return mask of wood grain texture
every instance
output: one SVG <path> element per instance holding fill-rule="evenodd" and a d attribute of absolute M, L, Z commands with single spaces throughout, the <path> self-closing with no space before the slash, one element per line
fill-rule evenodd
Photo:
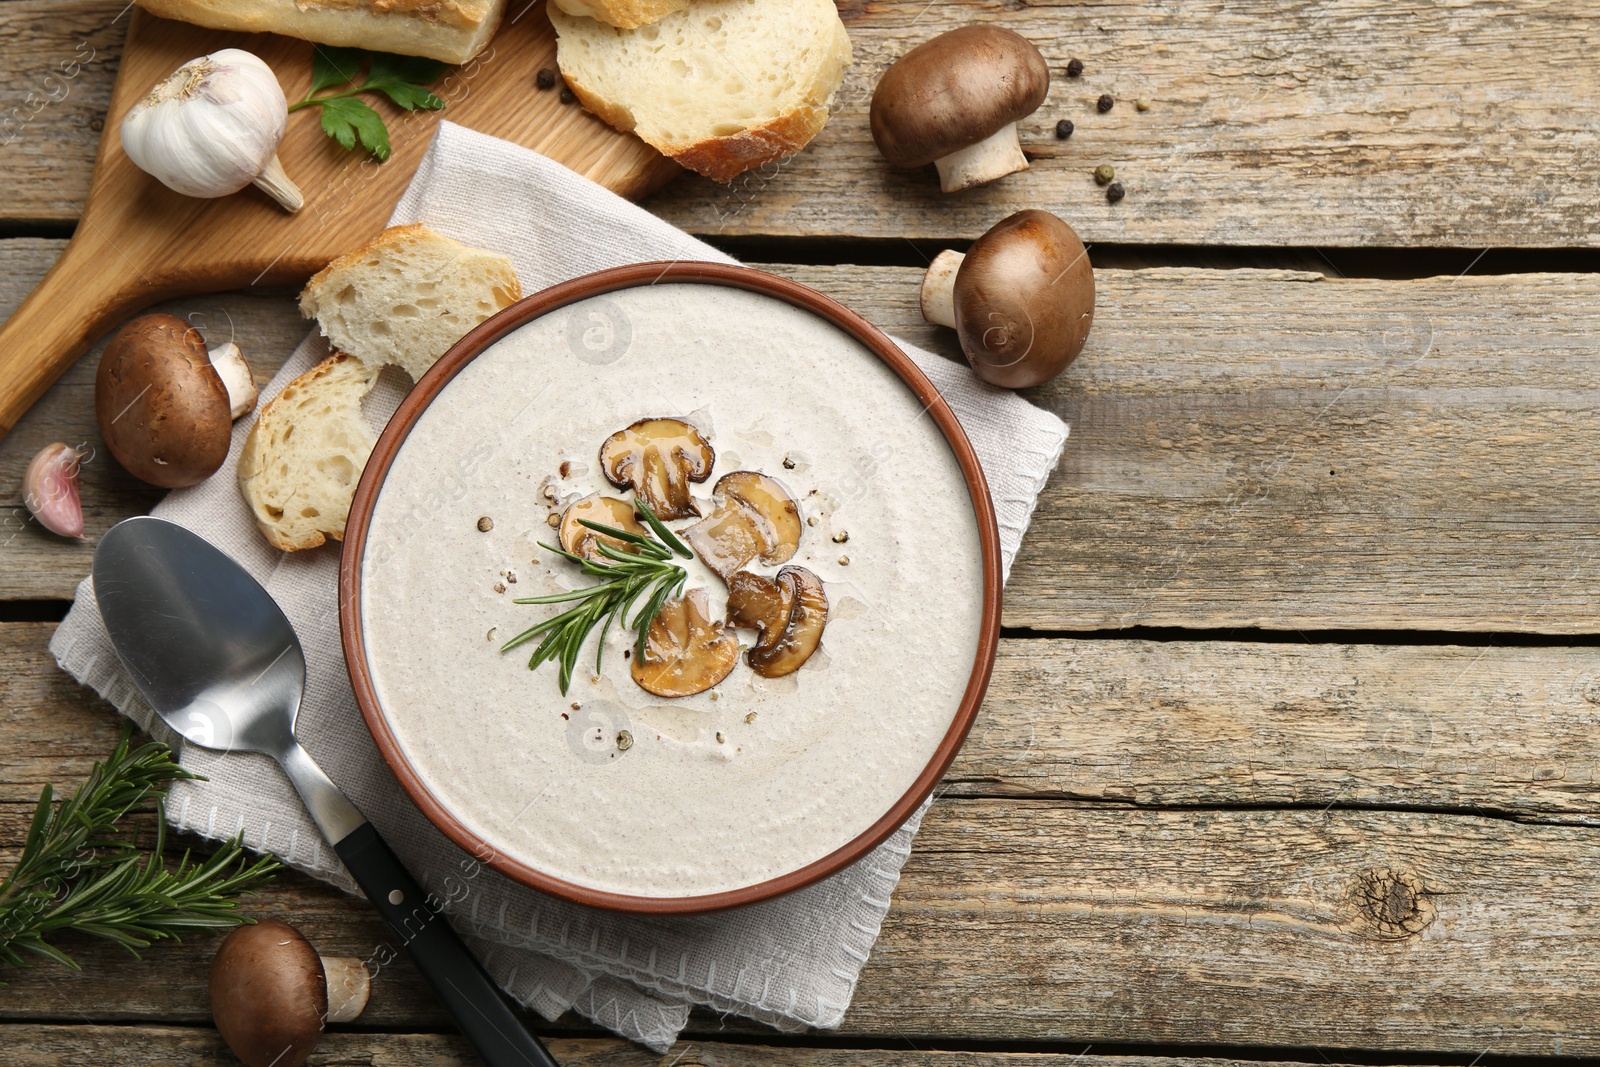
<path fill-rule="evenodd" d="M 1004 639 L 986 701 L 961 753 L 940 788 L 942 796 L 1096 800 L 1152 807 L 1279 806 L 1477 811 L 1521 818 L 1594 824 L 1600 817 L 1600 655 L 1592 648 L 1485 648 L 1224 642 Z M 53 624 L 0 624 L 0 703 L 9 740 L 0 750 L 0 803 L 27 804 L 44 784 L 77 778 L 115 743 L 117 723 L 109 717 L 61 716 L 57 709 L 93 703 L 45 651 Z"/>
<path fill-rule="evenodd" d="M 1286 708 L 1250 707 L 1249 657 L 1270 655 L 1259 646 L 1152 646 L 1143 642 L 1006 641 L 995 691 L 948 793 L 932 807 L 844 1027 L 848 1035 L 1020 1041 L 1148 1042 L 1586 1054 L 1599 1052 L 1600 839 L 1590 827 L 1423 810 L 1355 810 L 1345 805 L 1465 803 L 1498 789 L 1511 810 L 1519 803 L 1492 771 L 1462 775 L 1460 766 L 1546 746 L 1573 764 L 1591 764 L 1600 733 L 1578 730 L 1565 695 L 1548 691 L 1561 650 L 1505 650 L 1490 689 L 1528 694 L 1515 724 L 1489 729 L 1470 685 L 1458 710 L 1439 700 L 1429 743 L 1419 744 L 1413 719 L 1405 744 L 1379 735 L 1366 746 L 1415 763 L 1392 769 L 1345 737 L 1387 728 L 1386 715 L 1450 650 L 1404 649 L 1415 669 Z M 43 624 L 0 624 L 0 666 L 13 681 L 0 695 L 4 790 L 0 797 L 0 863 L 16 849 L 38 781 L 76 777 L 109 746 L 115 713 L 50 671 Z M 85 969 L 76 975 L 41 967 L 6 974 L 0 1018 L 204 1022 L 209 940 L 155 948 L 139 963 L 104 945 L 73 943 Z M 254 913 L 290 917 L 326 950 L 363 955 L 382 933 L 364 904 L 292 874 L 255 899 Z M 1195 803 L 1189 810 L 1061 799 L 959 796 L 961 781 L 995 780 L 1035 789 L 1039 775 L 1072 775 L 1068 794 L 1113 796 L 1141 778 L 1149 800 Z M 439 1012 L 400 964 L 381 977 L 367 1021 L 372 1026 L 438 1026 Z M 1253 794 L 1246 774 L 1204 762 L 1263 750 L 1261 777 L 1279 779 L 1282 802 L 1315 806 L 1241 809 Z M 1279 672 L 1325 673 L 1333 682 L 1367 672 L 1382 650 L 1346 649 L 1312 662 L 1279 662 Z M 1194 691 L 1179 701 L 1159 682 L 1118 686 L 1117 678 L 1135 671 L 1189 671 Z M 1103 725 L 1152 700 L 1157 705 L 1127 727 L 1128 755 L 1105 755 L 1119 727 Z M 1347 785 L 1346 800 L 1316 805 L 1333 778 Z M 1395 782 L 1438 778 L 1412 799 Z M 1205 709 L 1218 700 L 1238 700 L 1237 717 Z M 1101 689 L 1085 694 L 1081 672 L 1094 672 Z M 1192 767 L 1203 780 L 1172 787 Z M 700 1017 L 697 1034 L 723 1025 Z"/>
<path fill-rule="evenodd" d="M 273 68 L 291 101 L 305 97 L 312 77 L 312 44 L 279 35 L 222 32 L 156 18 L 139 9 L 130 14 L 127 39 L 104 121 L 95 168 L 72 241 L 34 292 L 0 326 L 0 438 L 89 344 L 118 322 L 161 298 L 261 284 L 298 284 L 333 258 L 380 231 L 433 139 L 441 111 L 404 111 L 386 100 L 370 101 L 388 124 L 392 154 L 381 164 L 367 154 L 342 150 L 322 132 L 310 111 L 292 116 L 276 157 L 304 193 L 305 205 L 291 215 L 254 188 L 210 200 L 179 195 L 136 167 L 123 150 L 119 130 L 124 115 L 156 84 L 188 60 L 229 47 L 250 50 Z M 492 44 L 472 60 L 446 72 L 432 88 L 450 109 L 452 120 L 540 151 L 620 195 L 637 197 L 659 187 L 679 170 L 646 144 L 531 86 L 532 72 L 554 65 L 555 33 L 539 7 L 526 7 L 503 23 Z M 80 42 L 73 53 L 89 62 Z"/>
<path fill-rule="evenodd" d="M 552 1038 L 547 1043 L 558 1062 L 567 1067 L 858 1067 L 1247 1067 L 1287 1067 L 1284 1062 L 1187 1057 L 1100 1056 L 1061 1052 L 928 1051 L 887 1048 L 768 1047 L 701 1040 L 684 1041 L 660 1057 L 618 1039 Z M 210 1028 L 143 1026 L 48 1025 L 0 1023 L 0 1043 L 20 1052 L 12 1067 L 87 1067 L 110 1063 L 123 1067 L 166 1067 L 177 1062 L 197 1067 L 233 1067 L 237 1064 Z M 344 1064 L 368 1067 L 478 1067 L 480 1062 L 460 1038 L 437 1034 L 340 1032 L 327 1034 L 319 1045 L 313 1064 Z"/>
<path fill-rule="evenodd" d="M 1086 630 L 1140 625 L 1296 629 L 1425 629 L 1579 634 L 1592 632 L 1600 601 L 1599 469 L 1580 458 L 1594 451 L 1600 396 L 1600 278 L 1586 275 L 1522 275 L 1399 282 L 1328 279 L 1309 273 L 1151 269 L 1099 271 L 1097 319 L 1085 353 L 1061 379 L 1029 394 L 1073 426 L 1062 464 L 1045 489 L 1007 590 L 1005 622 L 1047 630 Z M 18 508 L 20 476 L 32 452 L 53 440 L 95 442 L 90 403 L 95 355 L 92 351 L 0 448 L 0 516 L 9 516 L 0 551 L 6 596 L 67 597 L 88 566 L 89 549 L 44 535 Z M 766 266 L 836 297 L 895 334 L 956 359 L 952 334 L 921 322 L 914 303 L 918 273 L 907 268 Z M 218 337 L 232 314 L 236 336 L 264 378 L 303 336 L 306 326 L 282 293 L 184 300 L 163 306 L 180 314 L 198 313 Z M 100 456 L 84 469 L 90 536 L 157 500 Z M 50 245 L 26 241 L 0 243 L 0 307 L 48 257 Z"/>
<path fill-rule="evenodd" d="M 701 234 L 971 238 L 1019 207 L 1047 207 L 1064 215 L 1090 241 L 1263 245 L 1594 246 L 1600 239 L 1595 133 L 1585 102 L 1594 97 L 1587 4 L 1574 0 L 1519 6 L 1512 18 L 1495 0 L 1471 0 L 1449 5 L 1348 0 L 1299 6 L 1260 0 L 1190 4 L 1062 3 L 998 4 L 982 0 L 839 0 L 856 54 L 829 125 L 811 148 L 788 162 L 746 174 L 726 188 L 687 175 L 650 202 L 667 219 Z M 893 58 L 940 31 L 977 19 L 1009 26 L 1031 38 L 1049 59 L 1054 79 L 1046 105 L 1022 124 L 1023 141 L 1036 160 L 1031 170 L 969 194 L 941 196 L 931 171 L 895 172 L 876 155 L 865 122 L 871 89 Z M 10 27 L 0 97 L 7 110 L 18 108 L 84 35 L 103 33 L 102 57 L 73 87 L 70 104 L 43 109 L 25 131 L 26 148 L 0 148 L 0 172 L 10 174 L 17 151 L 54 163 L 53 171 L 34 170 L 12 192 L 0 214 L 21 219 L 69 222 L 86 190 L 95 143 L 80 109 L 104 97 L 120 30 L 101 31 L 121 7 L 105 0 L 18 0 L 0 8 Z M 1089 172 L 1111 162 L 1130 193 L 1111 207 Z M 1064 143 L 1051 133 L 1057 118 L 1073 119 L 1078 131 Z M 1078 81 L 1060 75 L 1074 55 L 1087 65 Z M 1093 108 L 1101 92 L 1119 100 L 1108 115 Z M 1146 113 L 1132 107 L 1141 95 L 1152 101 Z"/>

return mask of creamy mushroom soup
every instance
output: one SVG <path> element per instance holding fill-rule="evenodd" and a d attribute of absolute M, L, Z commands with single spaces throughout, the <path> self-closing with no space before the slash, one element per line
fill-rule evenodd
<path fill-rule="evenodd" d="M 405 758 L 439 803 L 496 852 L 583 888 L 649 897 L 698 896 L 746 887 L 798 870 L 851 842 L 884 815 L 926 767 L 957 712 L 975 662 L 982 607 L 982 563 L 977 523 L 961 468 L 922 402 L 869 350 L 822 319 L 769 296 L 702 284 L 662 284 L 592 298 L 542 316 L 488 348 L 449 382 L 418 420 L 393 461 L 373 513 L 362 571 L 361 610 L 370 670 L 380 705 Z M 511 601 L 589 584 L 573 564 L 537 547 L 557 540 L 551 522 L 568 503 L 593 492 L 618 495 L 599 471 L 598 448 L 616 430 L 649 416 L 677 416 L 701 430 L 715 450 L 714 469 L 693 495 L 706 515 L 715 479 L 740 468 L 766 472 L 798 500 L 804 527 L 795 563 L 821 576 L 830 608 L 821 649 L 792 676 L 765 680 L 743 664 L 711 691 L 670 701 L 644 692 L 628 675 L 633 634 L 610 630 L 598 676 L 591 637 L 566 697 L 559 692 L 554 664 L 528 671 L 528 647 L 500 653 L 503 641 L 561 608 Z M 687 586 L 705 588 L 715 618 L 726 609 L 722 579 L 695 560 Z"/>

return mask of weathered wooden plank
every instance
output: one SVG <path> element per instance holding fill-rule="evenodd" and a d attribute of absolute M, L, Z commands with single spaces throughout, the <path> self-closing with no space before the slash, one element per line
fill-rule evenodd
<path fill-rule="evenodd" d="M 1600 540 L 1592 520 L 1600 501 L 1600 469 L 1576 459 L 1593 451 L 1600 397 L 1600 277 L 1564 274 L 1397 281 L 1328 279 L 1306 272 L 1154 270 L 1100 270 L 1098 318 L 1086 352 L 1066 375 L 1031 395 L 1074 427 L 1062 464 L 1047 487 L 1007 591 L 1008 625 L 1073 630 L 1137 625 L 1297 629 L 1390 628 L 1591 633 L 1600 603 Z M 23 522 L 18 485 L 29 455 L 51 440 L 92 441 L 92 351 L 0 445 L 0 510 L 9 527 L 0 544 L 0 588 L 7 597 L 66 597 L 88 566 L 90 547 L 66 545 Z M 840 298 L 889 330 L 954 358 L 951 335 L 919 321 L 915 300 L 916 271 L 895 268 L 765 265 Z M 260 375 L 270 374 L 306 328 L 283 293 L 174 301 L 168 309 L 201 314 L 215 336 L 227 336 L 227 313 Z M 84 471 L 90 536 L 158 499 L 98 455 Z M 53 245 L 21 242 L 1 245 L 0 310 L 20 294 Z"/>
<path fill-rule="evenodd" d="M 1346 651 L 1347 661 L 1281 664 L 1345 687 L 1306 698 L 1315 678 L 1289 684 L 1284 706 L 1240 708 L 1237 721 L 1214 703 L 1241 693 L 1265 702 L 1258 684 L 1222 677 L 1264 671 L 1223 649 L 1202 670 L 1172 652 L 1126 642 L 1124 662 L 1089 663 L 1097 643 L 1009 642 L 996 690 L 957 776 L 1038 782 L 1071 795 L 1113 794 L 1141 774 L 1151 800 L 1173 793 L 1196 808 L 1165 809 L 1053 799 L 944 796 L 929 815 L 844 1029 L 851 1034 L 1016 1041 L 1055 1040 L 1330 1046 L 1546 1054 L 1600 1052 L 1600 911 L 1600 837 L 1591 827 L 1422 811 L 1226 807 L 1252 795 L 1246 769 L 1205 766 L 1260 748 L 1258 780 L 1277 781 L 1285 803 L 1304 802 L 1293 781 L 1305 759 L 1310 791 L 1320 798 L 1341 782 L 1356 803 L 1405 803 L 1400 785 L 1438 777 L 1446 786 L 1420 787 L 1421 803 L 1434 804 L 1453 777 L 1509 796 L 1516 787 L 1460 764 L 1548 746 L 1554 760 L 1582 744 L 1581 717 L 1560 721 L 1548 740 L 1534 710 L 1499 729 L 1465 730 L 1501 694 L 1525 690 L 1529 707 L 1563 707 L 1560 673 L 1577 665 L 1534 649 L 1518 678 L 1462 687 L 1464 709 L 1448 707 L 1449 687 L 1422 708 L 1432 736 L 1420 742 L 1415 719 L 1398 721 L 1404 744 L 1368 734 L 1389 725 L 1366 710 L 1384 708 L 1383 677 L 1359 684 L 1377 650 Z M 154 948 L 141 963 L 103 945 L 74 946 L 86 968 L 75 975 L 45 966 L 6 975 L 0 1018 L 203 1021 L 210 940 Z M 22 678 L 3 694 L 0 752 L 33 735 L 50 773 L 80 771 L 92 754 L 72 737 L 104 738 L 112 712 L 80 693 L 64 697 L 37 669 L 44 624 L 3 625 L 6 675 Z M 362 956 L 382 933 L 362 904 L 291 874 L 258 898 L 251 910 L 291 918 L 325 949 Z M 399 963 L 369 1009 L 371 1025 L 436 1025 L 438 1011 Z M 0 767 L 10 785 L 0 803 L 0 848 L 16 848 L 39 773 L 20 751 Z M 1198 695 L 1174 700 L 1179 682 L 1118 687 L 1116 670 L 1188 671 Z M 1129 714 L 1130 756 L 1095 767 L 1120 715 Z M 1423 664 L 1416 681 L 1442 666 L 1445 649 L 1406 649 Z M 1038 671 L 1013 705 L 1001 696 L 1019 675 Z M 1392 769 L 1363 744 L 1416 762 Z M 1203 781 L 1170 785 L 1193 767 Z M 1503 661 L 1471 665 L 1495 676 Z M 1049 666 L 1028 666 L 1038 645 Z M 1093 673 L 1101 691 L 1083 692 Z"/>
<path fill-rule="evenodd" d="M 127 6 L 114 0 L 80 0 L 58 3 L 40 1 L 0 5 L 0 154 L 0 171 L 8 180 L 6 204 L 0 211 L 6 223 L 76 223 L 89 186 L 89 180 L 127 28 Z"/>
<path fill-rule="evenodd" d="M 1221 642 L 1007 639 L 1002 642 L 987 702 L 941 790 L 947 795 L 1073 798 L 1118 801 L 1152 807 L 1285 805 L 1488 811 L 1526 818 L 1589 822 L 1600 815 L 1600 656 L 1591 648 L 1485 648 Z M 45 648 L 52 624 L 14 623 L 0 628 L 0 803 L 26 804 L 46 782 L 72 782 L 115 743 L 118 724 L 93 697 L 56 668 Z"/>
<path fill-rule="evenodd" d="M 1287 1067 L 1287 1062 L 1188 1057 L 1121 1056 L 1113 1057 L 1055 1052 L 928 1051 L 899 1048 L 854 1049 L 756 1045 L 698 1040 L 682 1042 L 661 1057 L 618 1039 L 552 1038 L 546 1041 L 557 1061 L 567 1067 L 738 1067 L 747 1063 L 774 1067 L 1246 1067 Z M 109 1062 L 122 1067 L 166 1067 L 174 1063 L 231 1067 L 236 1063 L 211 1029 L 152 1026 L 125 1026 L 0 1024 L 0 1042 L 21 1053 L 13 1067 L 98 1067 Z M 331 1032 L 321 1040 L 313 1064 L 359 1064 L 386 1067 L 476 1067 L 480 1062 L 461 1038 L 437 1034 Z"/>
<path fill-rule="evenodd" d="M 1600 1026 L 1594 1023 L 1597 933 L 1593 913 L 1600 845 L 1590 830 L 1433 814 L 1335 811 L 1148 811 L 1025 801 L 966 800 L 935 805 L 843 1027 L 846 1034 L 964 1040 L 1290 1045 L 1537 1054 L 1593 1054 L 1600 1046 Z M 213 943 L 197 939 L 152 950 L 141 964 L 97 945 L 81 948 L 82 975 L 42 967 L 7 975 L 0 1016 L 18 1021 L 50 1019 L 205 1021 L 205 978 Z M 371 919 L 338 913 L 321 891 L 289 878 L 254 909 L 291 918 L 328 949 L 357 953 L 373 934 Z M 370 1008 L 374 1026 L 438 1025 L 437 1012 L 410 973 L 395 968 Z"/>
<path fill-rule="evenodd" d="M 946 782 L 949 794 L 1008 794 L 1107 799 L 1154 806 L 1283 805 L 1487 810 L 1524 816 L 1592 819 L 1600 810 L 1596 759 L 1600 754 L 1600 657 L 1593 648 L 1484 648 L 1272 643 L 1019 640 L 1003 642 L 986 704 Z"/>
<path fill-rule="evenodd" d="M 1098 270 L 1096 323 L 1085 352 L 1066 374 L 1030 395 L 1073 425 L 1063 460 L 1043 495 L 1006 593 L 1007 625 L 1072 630 L 1140 625 L 1296 629 L 1389 628 L 1588 633 L 1600 608 L 1600 539 L 1592 519 L 1600 500 L 1600 470 L 1582 460 L 1600 405 L 1600 278 L 1561 274 L 1395 281 L 1332 279 L 1308 272 L 1154 270 Z M 783 272 L 840 297 L 891 330 L 915 317 L 914 270 L 809 266 Z"/>
<path fill-rule="evenodd" d="M 1002 1033 L 1082 1040 L 1440 1049 L 1538 1054 L 1591 1054 L 1600 1042 L 1587 1002 L 1597 965 L 1589 955 L 1568 954 L 1593 936 L 1600 840 L 1589 830 L 1420 813 L 1313 811 L 1126 811 L 1007 801 L 969 801 L 936 806 L 924 828 L 845 1027 L 851 1031 L 942 1035 Z"/>
<path fill-rule="evenodd" d="M 7 1043 L 8 1061 L 16 1067 L 101 1067 L 107 1063 L 122 1067 L 167 1067 L 180 1063 L 196 1067 L 237 1067 L 238 1061 L 211 1027 L 168 1027 L 148 1025 L 105 1026 L 85 1023 L 60 1025 L 0 1024 L 0 1041 Z M 325 1034 L 310 1062 L 317 1065 L 332 1064 L 380 1067 L 475 1067 L 482 1062 L 461 1037 L 450 1034 L 337 1031 Z M 665 1061 L 646 1050 L 619 1040 L 587 1039 L 555 1039 L 547 1042 L 558 1062 L 575 1067 L 653 1067 Z"/>
<path fill-rule="evenodd" d="M 654 211 L 698 233 L 972 238 L 1020 207 L 1050 207 L 1071 220 L 1088 240 L 1201 244 L 1522 246 L 1595 245 L 1599 239 L 1594 129 L 1579 102 L 1594 97 L 1587 5 L 1573 0 L 1519 8 L 1514 19 L 1492 0 L 1445 5 L 1351 0 L 1287 6 L 1268 0 L 1205 4 L 995 4 L 980 0 L 927 4 L 925 0 L 840 3 L 855 46 L 855 61 L 837 98 L 835 117 L 810 150 L 784 164 L 748 174 L 726 188 L 686 175 L 650 202 Z M 1046 105 L 1022 124 L 1023 141 L 1036 160 L 1031 170 L 972 193 L 945 198 L 928 172 L 894 172 L 877 156 L 866 126 L 871 89 L 892 59 L 934 33 L 976 20 L 1011 26 L 1041 46 L 1056 78 Z M 20 176 L 1 212 L 7 220 L 71 222 L 86 186 L 98 134 L 90 125 L 104 107 L 123 31 L 116 2 L 23 0 L 1 6 L 0 103 L 21 135 L 0 149 L 0 173 Z M 1111 207 L 1089 171 L 1111 162 L 1130 194 Z M 78 76 L 63 80 L 58 69 L 93 48 L 93 57 Z M 1068 81 L 1060 71 L 1073 55 L 1087 64 L 1083 78 Z M 1074 120 L 1078 132 L 1062 143 L 1051 132 L 1058 118 Z M 1093 105 L 1103 92 L 1120 101 L 1107 115 Z"/>

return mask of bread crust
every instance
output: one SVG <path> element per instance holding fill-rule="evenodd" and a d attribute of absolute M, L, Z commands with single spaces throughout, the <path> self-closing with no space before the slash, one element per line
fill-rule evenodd
<path fill-rule="evenodd" d="M 135 0 L 139 5 L 155 15 L 217 29 L 276 33 L 322 43 L 431 58 L 450 63 L 462 63 L 472 58 L 486 45 L 501 21 L 507 0 L 235 0 Z"/>
<path fill-rule="evenodd" d="M 324 529 L 314 529 L 292 537 L 283 527 L 278 516 L 272 514 L 273 506 L 261 495 L 260 476 L 271 458 L 259 432 L 264 424 L 270 425 L 280 408 L 286 410 L 299 402 L 305 394 L 319 390 L 324 380 L 341 370 L 346 363 L 360 364 L 356 357 L 337 351 L 286 385 L 280 393 L 261 408 L 241 450 L 235 474 L 241 493 L 252 512 L 260 531 L 275 548 L 286 552 L 303 551 L 322 546 L 329 538 L 342 541 L 349 507 Z M 365 371 L 369 378 L 368 390 L 378 377 L 376 371 Z"/>
<path fill-rule="evenodd" d="M 844 25 L 836 23 L 826 62 L 819 64 L 814 96 L 820 99 L 802 105 L 759 125 L 746 128 L 734 134 L 705 138 L 695 142 L 675 143 L 648 142 L 657 149 L 684 166 L 724 185 L 753 167 L 790 156 L 804 148 L 825 125 L 829 117 L 829 104 L 851 59 L 851 44 Z M 635 116 L 625 102 L 606 100 L 595 87 L 585 84 L 580 73 L 562 67 L 563 79 L 585 108 L 622 132 L 637 132 Z"/>
<path fill-rule="evenodd" d="M 633 29 L 659 21 L 667 15 L 689 6 L 690 0 L 548 0 L 552 4 L 572 15 L 592 18 L 621 29 Z"/>

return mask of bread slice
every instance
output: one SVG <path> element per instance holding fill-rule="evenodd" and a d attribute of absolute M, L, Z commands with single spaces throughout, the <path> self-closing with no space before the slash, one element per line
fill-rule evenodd
<path fill-rule="evenodd" d="M 260 410 L 240 454 L 237 473 L 240 489 L 265 537 L 279 550 L 296 551 L 318 547 L 327 539 L 342 540 L 353 494 L 376 439 L 364 418 L 360 404 L 375 382 L 380 371 L 345 353 L 337 352 L 294 380 Z"/>
<path fill-rule="evenodd" d="M 415 381 L 466 332 L 521 297 L 520 286 L 509 258 L 466 246 L 419 225 L 391 227 L 365 246 L 337 258 L 308 282 L 299 299 L 303 315 L 315 318 L 334 349 L 352 354 L 374 369 L 389 363 L 402 367 Z"/>
<path fill-rule="evenodd" d="M 432 58 L 450 63 L 464 63 L 484 48 L 500 23 L 507 0 L 135 0 L 142 7 L 156 15 L 216 29 L 278 33 L 320 43 Z"/>
<path fill-rule="evenodd" d="M 850 41 L 832 0 L 697 0 L 689 7 L 630 31 L 550 7 L 549 14 L 558 32 L 558 61 L 564 80 L 587 108 L 620 130 L 630 131 L 683 165 L 724 183 L 751 167 L 792 154 L 806 145 L 827 122 L 829 102 L 851 57 Z"/>
<path fill-rule="evenodd" d="M 631 29 L 658 21 L 669 14 L 687 7 L 691 0 L 550 0 L 550 7 L 558 7 L 568 14 L 592 18 L 622 29 Z"/>

